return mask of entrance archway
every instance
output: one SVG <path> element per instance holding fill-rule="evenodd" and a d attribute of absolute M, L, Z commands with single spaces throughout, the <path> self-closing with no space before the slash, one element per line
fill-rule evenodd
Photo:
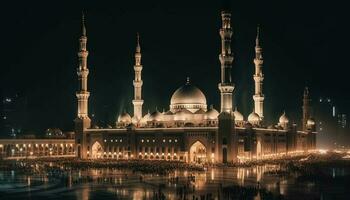
<path fill-rule="evenodd" d="M 206 148 L 201 142 L 197 141 L 190 147 L 190 162 L 199 163 L 205 163 L 207 160 L 207 153 Z"/>
<path fill-rule="evenodd" d="M 99 142 L 97 140 L 92 146 L 92 152 L 91 156 L 93 159 L 102 158 L 103 156 L 103 149 Z"/>

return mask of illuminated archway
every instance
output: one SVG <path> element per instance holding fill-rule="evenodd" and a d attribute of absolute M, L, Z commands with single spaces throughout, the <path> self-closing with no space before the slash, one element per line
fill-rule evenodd
<path fill-rule="evenodd" d="M 190 151 L 190 162 L 199 163 L 205 163 L 207 160 L 207 153 L 206 148 L 201 142 L 197 141 L 191 146 Z"/>
<path fill-rule="evenodd" d="M 97 141 L 92 145 L 92 149 L 91 156 L 93 159 L 102 158 L 103 156 L 103 149 L 99 142 Z"/>

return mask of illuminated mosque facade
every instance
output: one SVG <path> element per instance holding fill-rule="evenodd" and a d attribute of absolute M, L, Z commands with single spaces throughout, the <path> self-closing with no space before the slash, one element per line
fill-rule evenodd
<path fill-rule="evenodd" d="M 89 72 L 88 65 L 87 35 L 83 15 L 82 34 L 79 40 L 79 64 L 77 71 L 79 86 L 76 93 L 77 101 L 77 115 L 75 121 L 75 139 L 45 140 L 36 139 L 30 140 L 0 140 L 0 152 L 3 157 L 30 156 L 75 156 L 82 159 L 131 159 L 154 160 L 176 160 L 185 162 L 206 163 L 225 163 L 240 162 L 253 159 L 262 159 L 283 155 L 302 153 L 314 150 L 316 146 L 316 134 L 315 121 L 311 118 L 310 111 L 311 107 L 308 88 L 304 89 L 302 124 L 297 128 L 296 124 L 290 122 L 285 112 L 281 115 L 277 124 L 268 126 L 264 123 L 263 64 L 262 48 L 259 41 L 259 27 L 257 31 L 254 62 L 255 66 L 255 72 L 253 76 L 255 92 L 252 98 L 254 102 L 254 109 L 246 119 L 237 108 L 233 108 L 233 94 L 235 86 L 231 76 L 231 72 L 234 56 L 231 47 L 231 40 L 233 33 L 230 20 L 231 20 L 231 13 L 224 10 L 221 14 L 222 25 L 219 31 L 221 39 L 221 51 L 219 55 L 221 75 L 221 80 L 217 87 L 220 93 L 220 110 L 208 106 L 205 94 L 188 79 L 185 84 L 176 90 L 173 94 L 170 101 L 169 110 L 161 112 L 157 110 L 151 113 L 143 113 L 143 105 L 142 90 L 143 82 L 142 77 L 141 48 L 138 34 L 136 47 L 134 68 L 135 76 L 133 82 L 134 90 L 133 113 L 123 113 L 117 117 L 115 124 L 106 128 L 91 126 L 91 121 L 88 114 L 88 100 L 90 95 L 87 84 Z"/>
<path fill-rule="evenodd" d="M 83 159 L 96 159 L 100 158 L 121 159 L 178 160 L 186 162 L 215 163 L 228 163 L 253 159 L 263 159 L 271 156 L 297 153 L 309 151 L 315 149 L 316 141 L 315 122 L 310 115 L 310 105 L 309 90 L 305 88 L 303 99 L 303 116 L 301 130 L 297 130 L 296 124 L 291 124 L 285 112 L 281 115 L 277 124 L 267 127 L 264 123 L 263 64 L 262 48 L 259 41 L 259 27 L 257 31 L 254 62 L 255 66 L 255 72 L 253 76 L 255 91 L 253 96 L 254 108 L 251 114 L 246 119 L 237 108 L 233 108 L 233 94 L 235 86 L 231 76 L 231 70 L 234 57 L 231 47 L 231 40 L 233 33 L 230 21 L 231 13 L 224 10 L 221 14 L 222 26 L 219 32 L 221 39 L 221 51 L 219 58 L 221 65 L 221 82 L 217 85 L 220 93 L 220 110 L 207 106 L 206 96 L 198 87 L 194 86 L 188 78 L 185 84 L 176 90 L 173 94 L 170 101 L 169 110 L 161 112 L 157 110 L 151 113 L 143 113 L 142 87 L 143 83 L 142 76 L 141 49 L 138 34 L 136 47 L 134 68 L 135 76 L 133 82 L 134 90 L 133 113 L 125 112 L 118 116 L 114 127 L 105 128 L 91 127 L 91 121 L 88 115 L 88 99 L 90 94 L 87 87 L 87 82 L 89 71 L 87 65 L 88 56 L 86 31 L 83 19 L 82 35 L 80 38 L 79 65 L 77 73 L 79 80 L 79 89 L 76 94 L 78 105 L 77 117 L 75 121 L 75 140 L 76 155 Z"/>

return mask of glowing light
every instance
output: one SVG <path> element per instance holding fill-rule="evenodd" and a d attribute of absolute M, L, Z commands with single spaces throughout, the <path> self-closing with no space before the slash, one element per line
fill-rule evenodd
<path fill-rule="evenodd" d="M 327 154 L 328 150 L 323 149 L 319 149 L 319 153 L 322 154 Z"/>

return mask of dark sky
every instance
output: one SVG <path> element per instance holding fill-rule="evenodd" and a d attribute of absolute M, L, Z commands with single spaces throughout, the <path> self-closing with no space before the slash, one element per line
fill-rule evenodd
<path fill-rule="evenodd" d="M 213 104 L 219 110 L 219 92 L 216 85 L 219 81 L 220 65 L 218 58 L 220 47 L 220 38 L 218 32 L 220 25 L 220 11 L 223 3 L 218 1 L 159 1 L 12 1 L 2 2 L 0 15 L 1 25 L 0 31 L 1 57 L 0 90 L 3 97 L 14 94 L 26 100 L 23 129 L 39 131 L 49 127 L 57 127 L 67 130 L 72 129 L 76 110 L 75 91 L 77 87 L 77 77 L 76 73 L 78 40 L 80 34 L 81 10 L 86 10 L 89 57 L 89 66 L 90 114 L 94 113 L 97 120 L 111 122 L 123 109 L 132 112 L 131 102 L 133 93 L 132 81 L 134 74 L 133 69 L 136 32 L 140 32 L 142 49 L 144 110 L 154 110 L 156 106 L 168 109 L 171 94 L 184 83 L 187 76 L 191 77 L 192 83 L 198 86 L 206 95 L 208 104 Z M 234 102 L 246 117 L 252 110 L 253 74 L 254 67 L 253 62 L 256 25 L 261 23 L 261 41 L 263 48 L 265 80 L 264 84 L 266 120 L 276 122 L 284 109 L 295 121 L 301 112 L 301 98 L 304 86 L 309 85 L 313 99 L 323 96 L 330 96 L 344 112 L 348 113 L 350 98 L 349 94 L 350 88 L 348 81 L 350 31 L 346 7 L 335 1 L 291 1 L 250 1 L 231 1 L 232 21 L 234 32 L 232 45 L 235 53 L 235 59 L 232 74 L 236 85 Z"/>

